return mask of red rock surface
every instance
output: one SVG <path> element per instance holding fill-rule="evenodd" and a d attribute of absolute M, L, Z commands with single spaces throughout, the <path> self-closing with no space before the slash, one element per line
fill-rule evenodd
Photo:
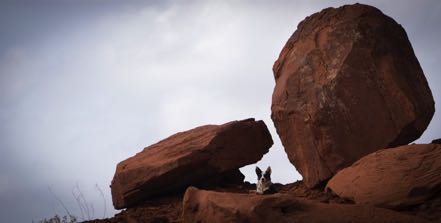
<path fill-rule="evenodd" d="M 114 215 L 114 217 L 106 219 L 97 219 L 83 222 L 86 223 L 182 223 L 182 202 L 183 194 L 175 194 L 159 198 L 152 201 L 148 201 L 134 207 L 128 208 Z"/>
<path fill-rule="evenodd" d="M 193 187 L 189 187 L 186 191 L 183 202 L 183 222 L 193 223 L 198 222 L 223 223 L 248 222 L 275 222 L 279 223 L 288 222 L 304 223 L 317 222 L 325 223 L 344 222 L 374 222 L 378 223 L 385 222 L 429 222 L 420 218 L 385 209 L 377 208 L 370 206 L 335 204 L 328 204 L 310 201 L 293 197 L 285 194 L 262 195 L 230 193 L 199 190 Z"/>
<path fill-rule="evenodd" d="M 408 213 L 429 220 L 436 222 L 441 222 L 441 190 L 440 192 L 431 198 L 426 200 L 423 204 L 410 207 L 408 209 L 402 210 L 404 213 Z"/>
<path fill-rule="evenodd" d="M 404 29 L 392 19 L 374 7 L 358 4 L 334 8 L 329 8 L 308 17 L 298 25 L 297 29 L 287 42 L 273 68 L 276 83 L 272 100 L 272 118 L 290 160 L 302 175 L 305 182 L 309 187 L 315 186 L 331 177 L 339 170 L 350 165 L 360 158 L 377 150 L 406 144 L 419 138 L 428 125 L 434 113 L 434 101 L 425 77 Z"/>
<path fill-rule="evenodd" d="M 441 138 L 437 139 L 432 140 L 431 144 L 441 144 Z"/>
<path fill-rule="evenodd" d="M 156 197 L 142 203 L 133 207 L 128 208 L 118 213 L 112 218 L 87 221 L 89 223 L 139 223 L 178 222 L 182 222 L 182 202 L 185 190 L 175 194 L 168 194 L 164 196 Z M 281 185 L 277 184 L 276 186 L 279 193 L 288 194 L 288 193 L 292 196 L 306 199 L 310 199 L 314 201 L 331 202 L 337 203 L 344 202 L 342 199 L 317 189 L 311 190 L 305 187 L 301 181 L 295 183 L 286 185 Z M 235 193 L 249 194 L 251 190 L 256 189 L 256 184 L 242 183 L 241 184 L 231 185 L 224 187 L 215 186 L 209 189 L 215 191 Z"/>
<path fill-rule="evenodd" d="M 207 125 L 173 135 L 168 138 L 146 148 L 141 152 L 130 158 L 119 163 L 111 185 L 112 197 L 115 208 L 119 209 L 131 206 L 150 197 L 181 189 L 185 190 L 186 186 L 202 184 L 213 178 L 217 178 L 225 172 L 234 170 L 246 165 L 254 163 L 260 160 L 273 144 L 271 136 L 264 122 L 247 119 L 248 120 L 230 122 L 222 125 Z"/>
<path fill-rule="evenodd" d="M 183 222 L 182 207 L 183 204 L 184 190 L 176 194 L 167 194 L 166 196 L 156 197 L 135 206 L 122 211 L 111 218 L 88 221 L 90 223 L 138 223 L 179 222 Z M 278 194 L 287 197 L 300 200 L 308 200 L 315 204 L 318 202 L 325 204 L 344 204 L 349 207 L 353 202 L 340 198 L 330 193 L 326 192 L 321 188 L 309 189 L 300 181 L 286 185 L 276 185 Z M 426 219 L 439 222 L 441 219 L 441 194 L 431 199 L 422 205 L 416 206 L 406 210 L 401 210 L 405 213 Z M 228 194 L 233 193 L 240 193 L 246 195 L 255 194 L 249 192 L 257 187 L 255 184 L 241 183 L 243 184 L 232 185 L 225 187 L 214 187 L 209 189 Z M 351 212 L 352 208 L 346 209 L 345 215 L 355 215 L 359 213 Z M 314 210 L 307 209 L 310 215 L 315 215 Z M 317 209 L 319 215 L 322 209 Z M 299 216 L 302 210 L 299 210 Z M 389 222 L 398 222 L 393 220 Z M 365 208 L 369 210 L 373 209 Z"/>
<path fill-rule="evenodd" d="M 353 200 L 358 204 L 365 204 L 378 206 L 395 209 L 402 209 L 421 204 L 428 200 L 441 191 L 441 145 L 437 144 L 416 144 L 378 151 L 362 158 L 351 166 L 344 169 L 339 172 L 328 182 L 327 187 L 339 196 Z"/>

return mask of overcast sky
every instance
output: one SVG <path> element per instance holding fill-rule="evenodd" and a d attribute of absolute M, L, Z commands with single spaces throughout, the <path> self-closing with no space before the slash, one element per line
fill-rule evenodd
<path fill-rule="evenodd" d="M 95 187 L 96 183 L 104 191 L 107 204 L 107 217 L 114 214 L 109 187 L 117 163 L 135 154 L 143 148 L 177 132 L 207 124 L 218 124 L 251 117 L 265 120 L 276 144 L 258 165 L 264 168 L 270 164 L 273 169 L 273 181 L 286 183 L 302 179 L 287 159 L 270 118 L 271 95 L 275 84 L 271 68 L 280 51 L 301 20 L 313 13 L 330 6 L 336 7 L 356 1 L 103 1 L 0 1 L 0 217 L 4 222 L 29 222 L 65 213 L 49 190 L 49 186 L 73 214 L 82 217 L 71 192 L 77 183 L 88 201 L 94 205 L 95 217 L 103 217 L 103 201 Z M 404 26 L 431 87 L 436 103 L 441 100 L 439 67 L 441 63 L 440 46 L 441 1 L 359 1 L 376 6 Z M 428 129 L 417 142 L 425 143 L 441 136 L 440 103 L 437 103 L 435 115 Z M 241 169 L 247 180 L 255 183 L 253 165 Z"/>

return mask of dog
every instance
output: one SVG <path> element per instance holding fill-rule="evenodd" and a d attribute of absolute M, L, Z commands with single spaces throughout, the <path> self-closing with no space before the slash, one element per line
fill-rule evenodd
<path fill-rule="evenodd" d="M 256 169 L 255 169 L 257 176 L 258 181 L 257 182 L 256 189 L 256 193 L 259 194 L 272 194 L 276 192 L 276 191 L 272 182 L 271 181 L 271 173 L 272 171 L 270 165 L 263 174 L 260 168 L 256 166 Z"/>

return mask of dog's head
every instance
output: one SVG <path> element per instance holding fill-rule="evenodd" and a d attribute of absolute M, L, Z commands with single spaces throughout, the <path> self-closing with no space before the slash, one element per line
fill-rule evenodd
<path fill-rule="evenodd" d="M 268 190 L 269 190 L 272 184 L 271 179 L 271 167 L 268 167 L 264 173 L 262 175 L 262 172 L 260 168 L 258 167 L 256 167 L 256 173 L 258 178 L 256 192 L 259 194 L 263 194 Z"/>

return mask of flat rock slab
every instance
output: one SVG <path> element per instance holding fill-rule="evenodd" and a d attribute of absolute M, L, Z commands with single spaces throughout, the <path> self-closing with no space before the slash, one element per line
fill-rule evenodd
<path fill-rule="evenodd" d="M 276 84 L 272 99 L 272 119 L 290 160 L 301 174 L 307 186 L 313 187 L 329 179 L 339 170 L 350 165 L 360 158 L 377 150 L 407 144 L 420 137 L 428 125 L 434 113 L 434 101 L 426 79 L 403 27 L 374 7 L 358 4 L 325 9 L 308 17 L 299 24 L 297 29 L 287 42 L 273 68 Z"/>
<path fill-rule="evenodd" d="M 339 172 L 328 182 L 327 187 L 339 196 L 353 200 L 358 204 L 365 204 L 372 205 L 394 209 L 399 209 L 420 204 L 430 198 L 441 190 L 441 145 L 437 144 L 414 144 L 390 149 L 382 150 L 364 157 L 351 166 L 344 169 Z"/>
<path fill-rule="evenodd" d="M 202 184 L 210 179 L 224 177 L 225 173 L 232 173 L 239 168 L 259 161 L 272 145 L 273 141 L 264 121 L 247 120 L 235 121 L 220 125 L 207 125 L 173 135 L 168 138 L 146 148 L 141 152 L 130 158 L 119 163 L 112 181 L 111 188 L 113 202 L 115 209 L 120 209 L 134 205 L 152 196 L 180 190 L 184 191 L 187 186 Z"/>
<path fill-rule="evenodd" d="M 345 204 L 327 204 L 305 200 L 285 194 L 262 195 L 219 192 L 200 190 L 190 186 L 185 193 L 183 203 L 183 223 L 203 222 L 218 223 L 254 222 L 258 223 L 262 222 L 281 223 L 308 223 L 312 222 L 329 223 L 355 223 L 373 222 L 380 223 L 399 223 L 428 222 L 426 220 L 416 217 L 385 209 L 369 206 L 365 206 Z"/>

